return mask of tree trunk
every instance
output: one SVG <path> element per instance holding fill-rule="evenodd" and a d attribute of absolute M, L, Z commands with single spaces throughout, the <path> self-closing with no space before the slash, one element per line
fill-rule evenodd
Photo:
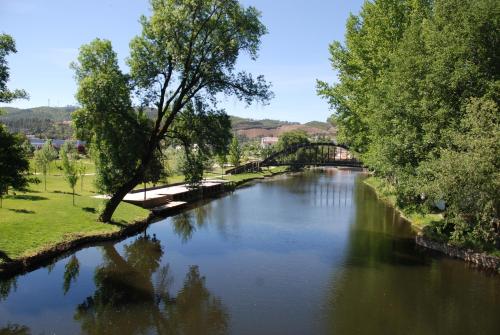
<path fill-rule="evenodd" d="M 99 221 L 104 222 L 110 222 L 113 215 L 116 209 L 125 196 L 137 186 L 142 180 L 142 174 L 137 174 L 119 188 L 106 203 L 104 209 L 99 218 Z"/>
<path fill-rule="evenodd" d="M 99 217 L 99 221 L 107 223 L 111 221 L 113 215 L 119 205 L 125 196 L 144 180 L 146 170 L 153 156 L 153 151 L 155 147 L 157 142 L 155 138 L 152 138 L 148 145 L 145 149 L 145 153 L 141 160 L 140 165 L 130 179 L 120 186 L 118 189 L 106 203 L 104 209 Z"/>
<path fill-rule="evenodd" d="M 72 191 L 73 191 L 72 196 L 73 206 L 75 206 L 75 190 L 73 186 Z"/>

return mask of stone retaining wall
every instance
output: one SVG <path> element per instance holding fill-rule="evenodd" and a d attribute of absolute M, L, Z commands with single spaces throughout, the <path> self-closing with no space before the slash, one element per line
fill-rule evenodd
<path fill-rule="evenodd" d="M 458 258 L 475 264 L 479 266 L 497 271 L 497 273 L 500 273 L 500 258 L 489 255 L 485 253 L 480 253 L 465 249 L 449 245 L 449 244 L 432 240 L 420 234 L 416 238 L 416 244 L 423 247 L 438 251 L 452 257 Z"/>

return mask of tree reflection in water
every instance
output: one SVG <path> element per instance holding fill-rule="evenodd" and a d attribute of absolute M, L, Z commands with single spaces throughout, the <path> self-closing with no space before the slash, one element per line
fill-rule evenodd
<path fill-rule="evenodd" d="M 0 282 L 0 301 L 7 299 L 13 289 L 15 291 L 17 288 L 17 281 L 16 277 L 12 277 L 12 278 L 5 279 L 1 279 Z"/>
<path fill-rule="evenodd" d="M 79 262 L 75 254 L 70 259 L 65 267 L 63 286 L 63 291 L 65 295 L 66 295 L 70 288 L 72 282 L 76 282 L 76 280 L 79 274 L 80 268 Z"/>
<path fill-rule="evenodd" d="M 172 218 L 174 228 L 174 232 L 180 237 L 183 243 L 188 242 L 193 236 L 197 229 L 205 225 L 206 219 L 210 213 L 212 209 L 211 205 L 207 203 L 201 206 L 195 208 L 191 211 L 181 213 L 178 215 Z M 194 222 L 196 217 L 196 223 Z"/>
<path fill-rule="evenodd" d="M 104 247 L 104 263 L 96 269 L 94 278 L 96 291 L 77 307 L 74 318 L 81 323 L 82 332 L 86 334 L 144 334 L 148 333 L 169 334 L 227 334 L 229 317 L 226 309 L 220 300 L 212 296 L 205 286 L 205 278 L 200 275 L 198 267 L 192 265 L 186 276 L 183 287 L 175 297 L 169 292 L 173 281 L 168 264 L 162 267 L 160 262 L 163 254 L 162 246 L 156 238 L 145 235 L 140 237 L 133 243 L 124 247 L 123 258 L 111 244 Z"/>
<path fill-rule="evenodd" d="M 16 324 L 9 324 L 5 327 L 0 329 L 0 335 L 30 335 L 32 331 L 28 327 Z"/>

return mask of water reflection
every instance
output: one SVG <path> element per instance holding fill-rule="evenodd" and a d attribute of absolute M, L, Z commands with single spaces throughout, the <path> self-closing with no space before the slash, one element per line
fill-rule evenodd
<path fill-rule="evenodd" d="M 63 286 L 63 291 L 65 295 L 67 294 L 72 284 L 74 281 L 75 283 L 80 271 L 80 264 L 77 257 L 74 254 L 69 260 L 65 267 Z M 49 267 L 49 274 L 51 270 Z"/>
<path fill-rule="evenodd" d="M 16 290 L 17 286 L 17 282 L 16 277 L 10 278 L 4 278 L 4 279 L 0 277 L 0 302 L 3 300 L 7 299 L 11 292 Z"/>
<path fill-rule="evenodd" d="M 0 279 L 0 334 L 80 334 L 299 334 L 499 334 L 500 281 L 481 272 L 471 270 L 462 262 L 428 255 L 415 248 L 412 231 L 393 210 L 378 200 L 373 192 L 361 182 L 362 176 L 345 171 L 333 173 L 310 173 L 263 182 L 236 192 L 150 226 L 147 233 L 118 243 L 84 249 L 45 268 L 8 280 Z"/>
<path fill-rule="evenodd" d="M 28 327 L 16 324 L 8 324 L 6 327 L 0 328 L 0 335 L 30 335 L 32 331 Z"/>
<path fill-rule="evenodd" d="M 81 329 L 84 334 L 143 334 L 151 332 L 162 334 L 197 334 L 201 333 L 212 334 L 222 334 L 227 332 L 229 315 L 220 300 L 212 296 L 205 286 L 205 278 L 201 276 L 196 266 L 191 266 L 185 278 L 183 287 L 177 295 L 173 295 L 170 291 L 173 281 L 169 265 L 161 266 L 163 251 L 161 243 L 156 238 L 146 235 L 138 238 L 132 243 L 124 246 L 124 256 L 120 255 L 112 244 L 103 247 L 103 264 L 96 268 L 94 276 L 96 291 L 77 307 L 73 318 L 81 324 Z"/>
<path fill-rule="evenodd" d="M 314 170 L 291 177 L 285 177 L 281 179 L 263 184 L 272 191 L 280 188 L 292 194 L 302 197 L 308 201 L 311 206 L 316 207 L 334 207 L 340 209 L 354 206 L 353 198 L 354 186 L 352 182 L 354 174 L 350 171 L 338 171 L 334 172 L 330 169 L 323 170 Z M 324 178 L 326 174 L 329 178 Z"/>
<path fill-rule="evenodd" d="M 459 261 L 445 258 L 439 261 L 430 257 L 428 253 L 418 250 L 413 242 L 410 228 L 393 210 L 374 198 L 372 190 L 365 187 L 356 187 L 355 192 L 355 203 L 365 203 L 356 209 L 356 214 L 349 233 L 349 240 L 344 267 L 341 271 L 333 273 L 329 291 L 327 295 L 325 319 L 327 333 L 338 334 L 475 334 L 497 334 L 499 323 L 498 315 L 500 303 L 500 282 L 469 269 Z"/>

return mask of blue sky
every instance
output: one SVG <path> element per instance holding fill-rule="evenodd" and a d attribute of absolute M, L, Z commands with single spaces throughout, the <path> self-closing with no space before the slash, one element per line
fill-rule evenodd
<path fill-rule="evenodd" d="M 0 0 L 0 31 L 12 35 L 16 41 L 18 53 L 9 56 L 8 60 L 11 70 L 10 88 L 24 88 L 31 96 L 30 101 L 17 101 L 7 106 L 23 108 L 48 105 L 49 99 L 51 106 L 76 105 L 74 95 L 76 87 L 72 72 L 69 68 L 70 62 L 76 59 L 79 47 L 97 37 L 110 39 L 120 59 L 123 70 L 127 71 L 124 60 L 128 55 L 128 44 L 131 38 L 140 32 L 139 15 L 149 13 L 149 4 L 146 0 Z M 316 95 L 315 88 L 316 79 L 335 81 L 335 75 L 329 64 L 328 44 L 335 40 L 343 40 L 346 20 L 350 12 L 357 14 L 364 0 L 242 0 L 242 4 L 256 6 L 262 13 L 262 20 L 270 32 L 263 38 L 259 59 L 254 63 L 244 57 L 239 61 L 238 66 L 255 74 L 263 74 L 273 85 L 274 98 L 268 106 L 253 105 L 248 107 L 232 98 L 221 100 L 221 105 L 229 114 L 258 119 L 267 118 L 301 122 L 316 120 L 324 121 L 331 113 L 328 108 L 328 104 Z"/>

